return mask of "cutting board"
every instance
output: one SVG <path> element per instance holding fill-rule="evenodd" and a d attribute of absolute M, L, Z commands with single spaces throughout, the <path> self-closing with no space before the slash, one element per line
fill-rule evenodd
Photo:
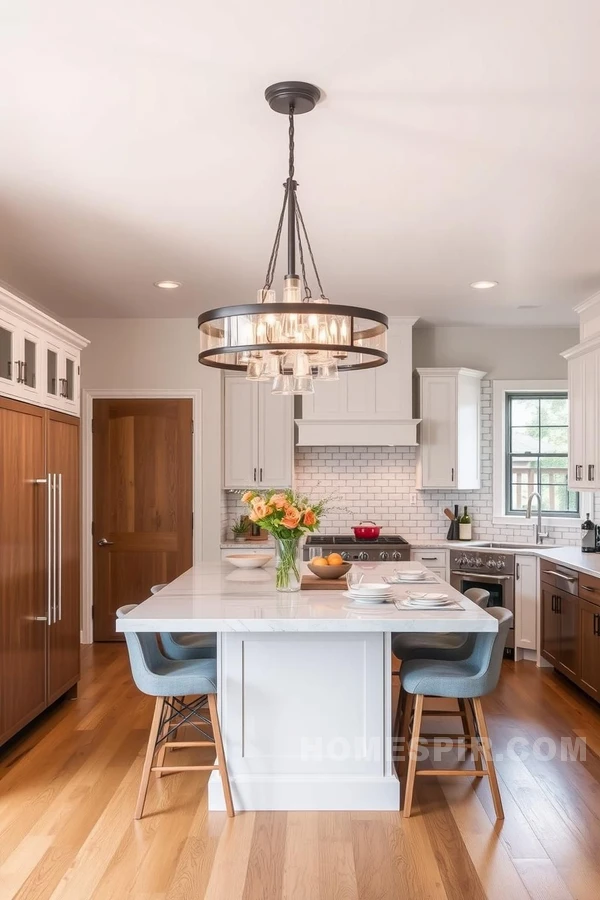
<path fill-rule="evenodd" d="M 311 575 L 302 575 L 301 580 L 301 590 L 335 590 L 340 591 L 347 590 L 346 582 L 344 578 L 334 579 L 322 579 L 317 576 Z"/>

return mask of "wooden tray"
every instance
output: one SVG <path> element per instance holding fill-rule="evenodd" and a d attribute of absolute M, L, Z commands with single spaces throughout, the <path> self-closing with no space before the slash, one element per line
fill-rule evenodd
<path fill-rule="evenodd" d="M 333 590 L 342 591 L 347 589 L 345 578 L 342 577 L 338 579 L 322 579 L 317 576 L 311 575 L 302 575 L 301 580 L 301 590 Z"/>

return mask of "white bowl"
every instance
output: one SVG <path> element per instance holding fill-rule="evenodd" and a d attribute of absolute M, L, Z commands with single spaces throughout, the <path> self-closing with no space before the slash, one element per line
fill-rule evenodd
<path fill-rule="evenodd" d="M 265 566 L 269 561 L 273 559 L 273 555 L 261 554 L 234 554 L 226 556 L 226 560 L 233 565 L 242 569 L 251 569 Z"/>

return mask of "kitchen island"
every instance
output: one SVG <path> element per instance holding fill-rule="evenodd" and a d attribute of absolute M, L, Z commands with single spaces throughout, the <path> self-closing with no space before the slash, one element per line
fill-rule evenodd
<path fill-rule="evenodd" d="M 392 603 L 356 608 L 339 591 L 313 590 L 286 594 L 275 591 L 275 569 L 237 570 L 227 563 L 203 563 L 192 568 L 116 623 L 118 632 L 217 632 L 218 640 L 219 714 L 236 810 L 398 810 L 399 786 L 392 759 L 391 635 L 395 632 L 497 632 L 497 620 L 442 581 L 422 589 L 439 589 L 461 602 L 461 611 L 399 609 Z M 209 809 L 225 809 L 220 779 L 215 771 L 209 781 Z M 365 581 L 381 581 L 381 574 L 390 574 L 390 565 L 365 564 Z M 395 585 L 396 598 L 401 600 L 412 585 Z M 398 563 L 397 569 L 417 567 L 414 563 Z"/>

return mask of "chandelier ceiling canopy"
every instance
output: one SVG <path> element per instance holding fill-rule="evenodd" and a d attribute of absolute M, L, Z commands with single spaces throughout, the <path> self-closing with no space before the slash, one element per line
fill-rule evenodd
<path fill-rule="evenodd" d="M 320 97 L 320 90 L 313 85 L 302 82 L 281 82 L 268 87 L 264 94 L 273 111 L 288 115 L 289 129 L 288 176 L 284 185 L 284 197 L 263 287 L 257 291 L 257 303 L 217 308 L 201 314 L 198 319 L 200 338 L 199 362 L 205 365 L 243 372 L 250 381 L 271 381 L 273 393 L 304 394 L 314 392 L 314 380 L 337 380 L 339 371 L 360 370 L 387 363 L 387 316 L 365 308 L 330 303 L 324 292 L 298 199 L 295 177 L 294 116 L 312 111 Z M 277 303 L 276 292 L 272 287 L 284 223 L 287 231 L 287 273 L 284 280 L 282 301 Z M 306 270 L 307 253 L 318 288 L 318 296 L 314 297 L 311 291 Z M 297 257 L 300 265 L 300 277 L 296 271 Z"/>

